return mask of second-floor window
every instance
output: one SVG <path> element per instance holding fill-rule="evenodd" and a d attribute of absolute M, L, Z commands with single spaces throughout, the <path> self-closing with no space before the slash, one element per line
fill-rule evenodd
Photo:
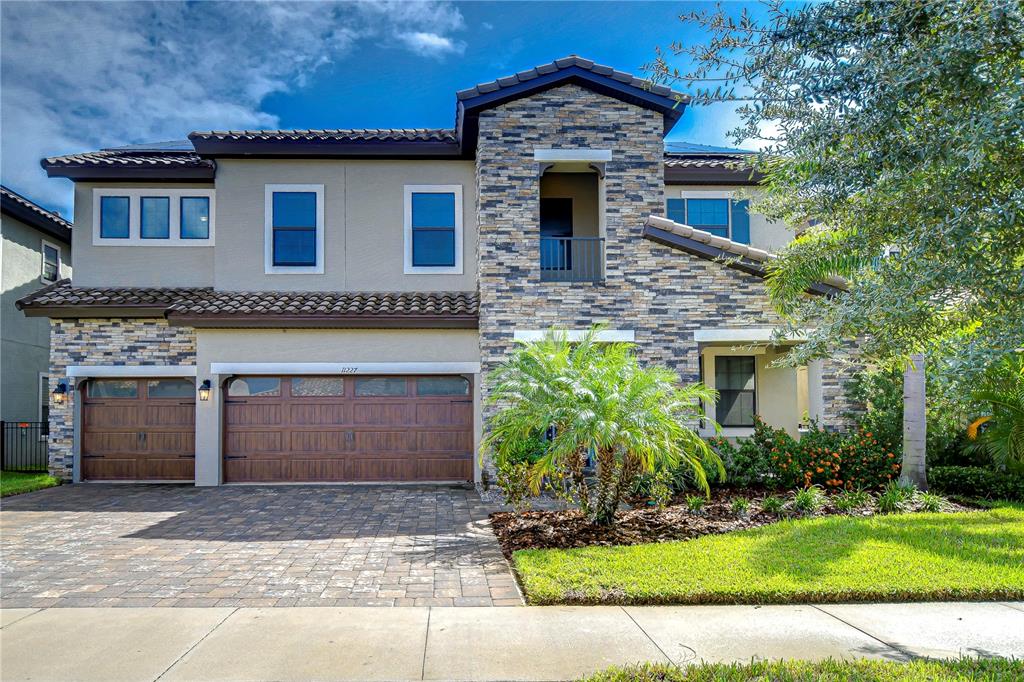
<path fill-rule="evenodd" d="M 101 246 L 212 246 L 214 241 L 213 208 L 215 190 L 193 188 L 97 189 L 94 193 L 93 222 L 93 244 Z"/>
<path fill-rule="evenodd" d="M 42 263 L 41 274 L 40 278 L 43 283 L 52 283 L 58 281 L 60 277 L 61 254 L 60 247 L 47 241 L 42 241 L 41 247 Z"/>
<path fill-rule="evenodd" d="M 324 185 L 282 185 L 266 185 L 265 268 L 266 274 L 322 274 L 324 270 L 324 210 L 323 205 Z"/>
<path fill-rule="evenodd" d="M 462 190 L 460 185 L 406 185 L 405 193 L 405 274 L 462 274 Z"/>
<path fill-rule="evenodd" d="M 744 244 L 750 244 L 749 201 L 733 199 L 726 195 L 712 192 L 684 192 L 682 198 L 667 198 L 666 203 L 666 216 L 673 221 L 685 224 L 697 229 Z M 692 193 L 697 196 L 687 196 Z"/>

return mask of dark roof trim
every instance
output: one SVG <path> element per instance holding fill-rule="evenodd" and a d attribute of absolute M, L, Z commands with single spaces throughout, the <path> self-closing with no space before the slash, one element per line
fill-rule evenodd
<path fill-rule="evenodd" d="M 154 306 L 125 304 L 115 305 L 83 305 L 65 306 L 25 304 L 18 300 L 15 305 L 27 317 L 46 317 L 60 319 L 89 318 L 93 317 L 106 318 L 164 318 L 168 306 Z"/>
<path fill-rule="evenodd" d="M 256 139 L 236 140 L 205 137 L 189 135 L 197 153 L 204 157 L 273 157 L 310 158 L 321 157 L 342 158 L 439 159 L 460 157 L 459 145 L 455 142 L 406 140 L 382 140 L 366 142 L 353 141 L 337 142 L 326 140 L 280 139 Z"/>
<path fill-rule="evenodd" d="M 474 315 L 376 315 L 372 314 L 343 316 L 331 315 L 269 315 L 263 314 L 245 315 L 235 314 L 213 315 L 196 315 L 170 313 L 166 316 L 170 325 L 200 328 L 319 328 L 344 329 L 478 329 L 478 318 Z"/>
<path fill-rule="evenodd" d="M 1 187 L 0 192 L 0 212 L 24 223 L 57 240 L 70 245 L 72 237 L 71 224 L 55 213 L 47 210 L 6 187 Z"/>
<path fill-rule="evenodd" d="M 664 179 L 667 184 L 715 184 L 748 185 L 752 186 L 760 184 L 764 178 L 762 174 L 748 170 L 721 168 L 697 167 L 679 167 L 665 166 Z"/>
<path fill-rule="evenodd" d="M 144 167 L 136 165 L 126 166 L 113 166 L 48 164 L 44 158 L 40 164 L 46 171 L 48 177 L 63 177 L 78 181 L 106 181 L 117 180 L 147 182 L 175 182 L 214 181 L 216 170 L 215 165 L 201 167 L 189 166 L 164 166 Z"/>
<path fill-rule="evenodd" d="M 675 98 L 656 94 L 633 85 L 621 82 L 574 65 L 485 93 L 459 100 L 457 106 L 457 128 L 465 156 L 472 156 L 475 151 L 479 126 L 478 120 L 480 112 L 519 99 L 567 84 L 575 84 L 595 92 L 638 106 L 657 111 L 664 115 L 664 134 L 668 133 L 678 121 L 684 112 L 686 102 Z"/>
<path fill-rule="evenodd" d="M 686 252 L 697 257 L 718 262 L 727 267 L 761 278 L 766 277 L 766 270 L 762 262 L 738 256 L 726 250 L 649 225 L 644 225 L 643 236 L 656 243 Z M 826 284 L 816 284 L 806 290 L 810 293 L 816 295 L 833 296 L 841 292 L 839 288 Z"/>

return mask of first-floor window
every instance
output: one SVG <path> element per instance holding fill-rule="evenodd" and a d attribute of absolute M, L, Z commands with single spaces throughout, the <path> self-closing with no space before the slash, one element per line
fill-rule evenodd
<path fill-rule="evenodd" d="M 720 395 L 716 406 L 716 420 L 724 427 L 754 427 L 754 418 L 756 413 L 755 360 L 754 356 L 715 356 L 715 388 Z"/>
<path fill-rule="evenodd" d="M 39 420 L 41 423 L 41 435 L 46 436 L 49 430 L 49 399 L 50 395 L 49 388 L 49 379 L 48 375 L 40 374 L 39 381 Z"/>
<path fill-rule="evenodd" d="M 41 281 L 50 283 L 55 282 L 60 278 L 60 248 L 46 241 L 42 242 L 42 262 Z"/>

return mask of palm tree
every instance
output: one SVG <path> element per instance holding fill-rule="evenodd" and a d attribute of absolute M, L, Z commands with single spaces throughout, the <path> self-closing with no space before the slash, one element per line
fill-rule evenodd
<path fill-rule="evenodd" d="M 718 477 L 725 477 L 722 462 L 692 427 L 703 417 L 698 402 L 715 400 L 715 392 L 700 384 L 678 386 L 678 376 L 666 367 L 641 367 L 630 344 L 598 344 L 594 328 L 577 344 L 568 343 L 564 333 L 553 332 L 538 342 L 517 349 L 510 360 L 494 373 L 495 387 L 489 400 L 503 407 L 489 422 L 485 445 L 499 457 L 513 446 L 514 439 L 553 427 L 553 436 L 546 454 L 533 465 L 532 478 L 535 490 L 545 475 L 566 475 L 581 484 L 583 512 L 605 526 L 614 523 L 614 516 L 624 492 L 639 474 L 657 469 L 689 468 L 699 487 L 709 493 L 706 467 L 713 467 Z M 588 453 L 596 455 L 597 479 L 594 504 L 591 508 L 581 470 Z"/>
<path fill-rule="evenodd" d="M 989 404 L 993 410 L 990 416 L 976 421 L 968 435 L 977 438 L 980 444 L 990 455 L 998 467 L 1015 469 L 1024 466 L 1024 354 L 1014 353 L 991 367 L 987 373 L 987 385 L 971 395 L 976 401 Z M 976 425 L 982 422 L 987 423 L 984 432 L 978 437 Z"/>

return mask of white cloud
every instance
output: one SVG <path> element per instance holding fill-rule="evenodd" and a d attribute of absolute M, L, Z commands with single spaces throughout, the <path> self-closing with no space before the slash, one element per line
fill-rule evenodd
<path fill-rule="evenodd" d="M 382 2 L 342 3 L 170 2 L 70 3 L 56 2 L 2 3 L 2 16 L 2 181 L 43 204 L 67 212 L 71 203 L 70 183 L 47 180 L 37 163 L 41 157 L 131 143 L 181 139 L 191 130 L 218 128 L 277 127 L 278 118 L 262 109 L 262 101 L 271 94 L 303 87 L 320 66 L 346 58 L 362 41 L 392 42 L 417 54 L 439 57 L 462 52 L 465 46 L 449 35 L 465 27 L 460 11 L 447 2 Z"/>
<path fill-rule="evenodd" d="M 455 42 L 449 38 L 430 32 L 417 31 L 397 33 L 396 38 L 414 52 L 423 56 L 438 57 L 448 54 L 463 54 L 465 47 L 465 43 Z"/>

